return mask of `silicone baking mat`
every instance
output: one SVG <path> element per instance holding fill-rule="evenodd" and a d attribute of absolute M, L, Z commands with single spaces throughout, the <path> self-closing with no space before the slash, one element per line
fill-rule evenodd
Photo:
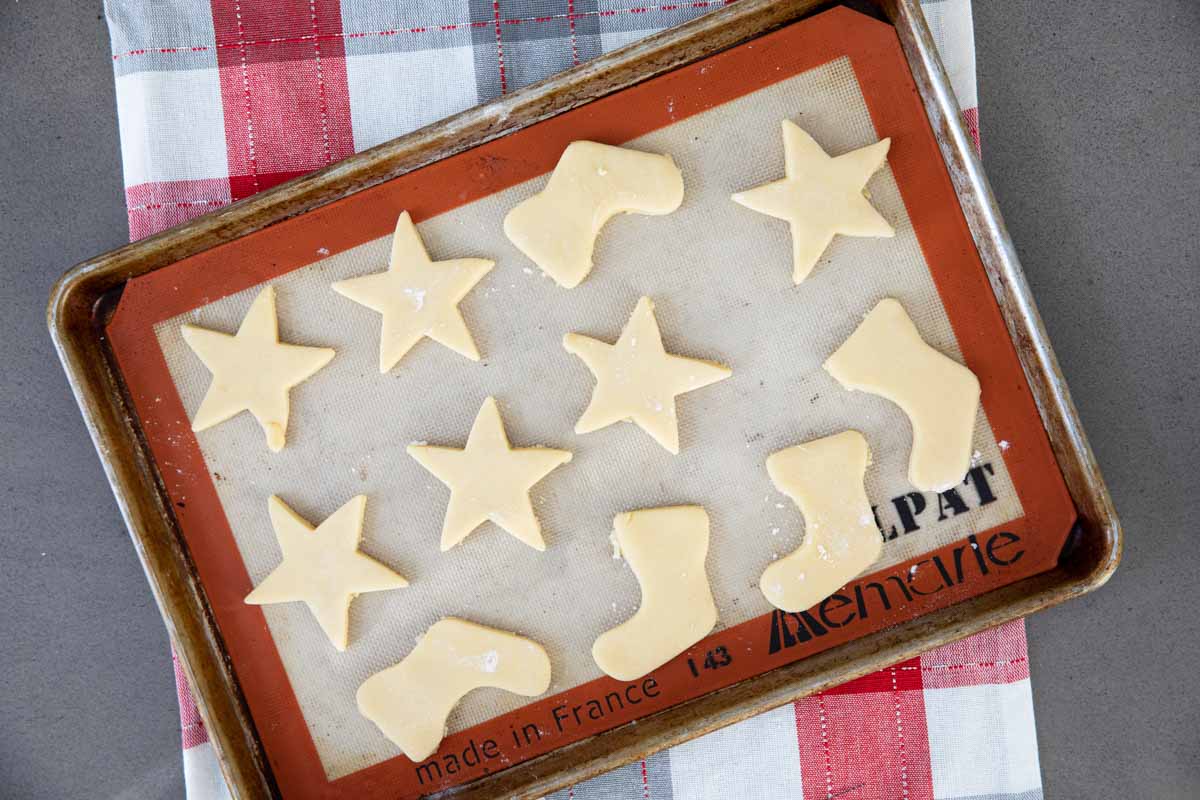
<path fill-rule="evenodd" d="M 284 796 L 410 796 L 452 785 L 902 619 L 1051 567 L 1074 515 L 891 28 L 840 8 L 131 282 L 110 327 L 115 350 Z M 961 487 L 939 494 L 914 492 L 905 481 L 911 433 L 902 411 L 878 397 L 844 391 L 819 366 L 878 300 L 890 296 L 901 300 L 927 342 L 974 369 L 984 389 L 972 467 Z M 496 690 L 475 691 L 454 710 L 440 754 L 419 765 L 410 763 L 356 710 L 354 692 L 366 677 L 402 659 L 428 625 L 451 614 L 532 637 L 546 646 L 555 671 L 548 697 L 535 702 Z M 763 461 L 777 449 L 849 428 L 863 431 L 874 454 L 866 482 L 886 548 L 871 573 L 803 615 L 773 612 L 756 585 L 763 567 L 800 543 L 804 520 L 767 478 Z M 608 543 L 612 517 L 623 510 L 682 503 L 704 504 L 713 522 L 708 568 L 721 619 L 713 635 L 647 678 L 625 685 L 603 677 L 589 655 L 594 637 L 631 615 L 640 601 L 636 580 Z M 685 204 L 667 217 L 622 216 L 601 233 L 591 276 L 575 290 L 561 290 L 505 240 L 500 223 L 508 209 L 538 190 L 566 143 L 582 137 L 672 155 L 684 174 Z M 838 238 L 803 285 L 792 286 L 788 226 L 732 204 L 728 195 L 783 175 L 780 119 L 798 122 L 834 155 L 892 136 L 889 163 L 869 184 L 872 201 L 898 231 L 891 240 Z M 613 341 L 641 295 L 653 297 L 668 351 L 729 364 L 734 377 L 680 399 L 681 454 L 673 457 L 631 424 L 577 437 L 571 430 L 594 385 L 588 369 L 560 346 L 568 330 Z M 533 488 L 549 549 L 539 554 L 489 523 L 447 554 L 437 548 L 448 491 L 404 452 L 412 441 L 461 446 L 484 396 L 496 396 L 514 446 L 544 445 L 573 451 L 575 458 Z M 271 454 L 248 414 L 196 435 L 188 427 L 210 377 L 181 339 L 181 323 L 232 331 L 265 284 L 276 286 L 282 340 L 337 349 L 331 364 L 294 391 L 285 451 Z M 460 305 L 484 356 L 477 365 L 427 340 L 386 375 L 377 373 L 379 316 L 331 292 L 332 281 L 385 269 L 395 217 L 410 209 L 433 259 L 475 256 L 495 259 L 496 267 Z M 265 502 L 274 493 L 315 524 L 360 492 L 369 496 L 362 548 L 410 579 L 408 589 L 363 595 L 352 606 L 350 648 L 338 654 L 303 604 L 245 607 L 241 599 L 280 562 Z"/>

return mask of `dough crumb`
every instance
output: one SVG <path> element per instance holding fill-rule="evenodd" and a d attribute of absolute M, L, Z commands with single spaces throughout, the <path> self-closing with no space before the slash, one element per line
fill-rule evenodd
<path fill-rule="evenodd" d="M 402 291 L 412 302 L 415 310 L 420 310 L 423 308 L 426 294 L 426 290 L 407 287 Z"/>

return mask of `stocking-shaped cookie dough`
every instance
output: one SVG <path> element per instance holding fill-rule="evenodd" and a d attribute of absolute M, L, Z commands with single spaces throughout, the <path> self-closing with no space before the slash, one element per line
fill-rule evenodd
<path fill-rule="evenodd" d="M 545 692 L 550 685 L 551 665 L 544 649 L 532 640 L 456 618 L 445 618 L 430 627 L 407 657 L 395 665 L 371 676 L 359 687 L 356 697 L 359 711 L 378 726 L 385 736 L 398 746 L 410 760 L 419 761 L 433 755 L 444 735 L 448 716 L 463 696 L 476 688 L 495 687 L 524 696 L 536 696 Z"/>
<path fill-rule="evenodd" d="M 910 419 L 913 435 L 908 474 L 910 483 L 921 491 L 944 491 L 962 482 L 970 464 L 974 424 L 980 397 L 980 383 L 971 371 L 926 344 L 899 301 L 889 298 L 877 304 L 853 333 L 824 364 L 825 369 L 847 389 L 865 391 L 882 396 L 898 405 Z"/>
<path fill-rule="evenodd" d="M 634 680 L 662 665 L 708 634 L 718 619 L 705 567 L 709 538 L 709 522 L 707 512 L 701 506 L 680 506 L 638 510 L 618 515 L 614 521 L 615 542 L 638 579 L 642 595 L 641 605 L 633 617 L 597 638 L 592 650 L 597 665 L 607 674 L 619 680 Z"/>
<path fill-rule="evenodd" d="M 791 447 L 772 454 L 766 462 L 769 475 L 776 487 L 796 503 L 805 519 L 805 535 L 801 546 L 789 555 L 770 564 L 760 577 L 760 589 L 772 605 L 789 612 L 798 612 L 816 605 L 873 564 L 882 550 L 882 540 L 864 489 L 863 478 L 870 459 L 866 440 L 857 430 L 845 432 Z"/>
<path fill-rule="evenodd" d="M 592 268 L 592 254 L 596 237 L 606 222 L 617 213 L 668 214 L 680 206 L 683 196 L 682 174 L 669 155 L 647 153 L 586 141 L 578 141 L 570 144 L 562 154 L 545 188 L 510 211 L 504 221 L 504 233 L 519 249 L 562 287 L 573 288 L 585 278 Z"/>

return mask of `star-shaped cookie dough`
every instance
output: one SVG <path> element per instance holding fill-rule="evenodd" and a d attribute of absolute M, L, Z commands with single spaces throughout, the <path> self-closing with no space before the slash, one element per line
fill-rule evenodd
<path fill-rule="evenodd" d="M 793 247 L 793 279 L 797 285 L 805 279 L 836 235 L 888 238 L 894 236 L 894 229 L 866 198 L 865 188 L 871 176 L 884 165 L 891 141 L 886 138 L 877 143 L 831 158 L 810 135 L 789 120 L 782 123 L 785 154 L 785 178 L 732 196 L 734 201 L 755 211 L 786 221 L 790 224 Z"/>
<path fill-rule="evenodd" d="M 496 402 L 492 397 L 487 397 L 474 422 L 464 449 L 415 444 L 408 446 L 408 453 L 452 490 L 441 534 L 441 551 L 446 551 L 456 545 L 485 521 L 490 520 L 529 546 L 540 551 L 546 550 L 541 529 L 528 495 L 530 488 L 557 467 L 571 460 L 572 454 L 568 451 L 538 447 L 514 449 L 510 446 Z"/>
<path fill-rule="evenodd" d="M 305 602 L 334 646 L 341 652 L 348 646 L 349 605 L 357 594 L 407 587 L 408 581 L 379 562 L 358 551 L 367 498 L 360 495 L 349 500 L 315 529 L 275 495 L 269 498 L 268 505 L 271 522 L 283 555 L 283 562 L 244 599 L 246 604 L 259 605 L 297 601 Z"/>
<path fill-rule="evenodd" d="M 576 424 L 575 433 L 588 433 L 620 421 L 632 420 L 672 454 L 679 454 L 679 445 L 675 398 L 679 395 L 725 379 L 733 373 L 729 368 L 716 363 L 669 354 L 664 349 L 650 298 L 641 297 L 618 340 L 612 345 L 575 333 L 566 334 L 563 341 L 565 349 L 581 358 L 597 379 L 590 403 Z"/>
<path fill-rule="evenodd" d="M 199 432 L 231 418 L 242 411 L 249 410 L 263 428 L 269 449 L 277 453 L 284 445 L 289 413 L 289 390 L 314 374 L 333 358 L 335 351 L 329 348 L 309 347 L 279 343 L 274 288 L 269 286 L 259 293 L 240 325 L 235 336 L 190 325 L 182 325 L 181 336 L 214 376 L 192 422 L 192 430 Z"/>
<path fill-rule="evenodd" d="M 334 291 L 381 314 L 382 322 L 379 355 L 380 373 L 386 373 L 423 337 L 428 337 L 475 361 L 480 360 L 479 352 L 457 305 L 494 265 L 492 260 L 467 258 L 436 262 L 431 260 L 409 214 L 406 210 L 398 219 L 392 242 L 390 264 L 387 271 L 340 281 L 331 285 Z"/>

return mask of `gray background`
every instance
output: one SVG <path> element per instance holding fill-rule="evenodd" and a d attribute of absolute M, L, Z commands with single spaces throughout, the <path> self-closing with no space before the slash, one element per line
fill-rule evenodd
<path fill-rule="evenodd" d="M 1128 533 L 1125 561 L 1108 586 L 1093 595 L 1029 619 L 1034 694 L 1046 795 L 1055 798 L 1200 797 L 1200 699 L 1194 676 L 1200 657 L 1195 580 L 1200 563 L 1189 504 L 1199 475 L 1200 249 L 1200 5 L 1193 0 L 1071 3 L 975 1 L 985 163 L 1043 316 Z M 43 313 L 49 286 L 68 265 L 124 242 L 127 237 L 107 35 L 99 4 L 60 0 L 0 0 L 0 368 L 5 399 L 0 408 L 0 797 L 182 797 L 178 723 L 166 634 L 46 334 Z"/>

